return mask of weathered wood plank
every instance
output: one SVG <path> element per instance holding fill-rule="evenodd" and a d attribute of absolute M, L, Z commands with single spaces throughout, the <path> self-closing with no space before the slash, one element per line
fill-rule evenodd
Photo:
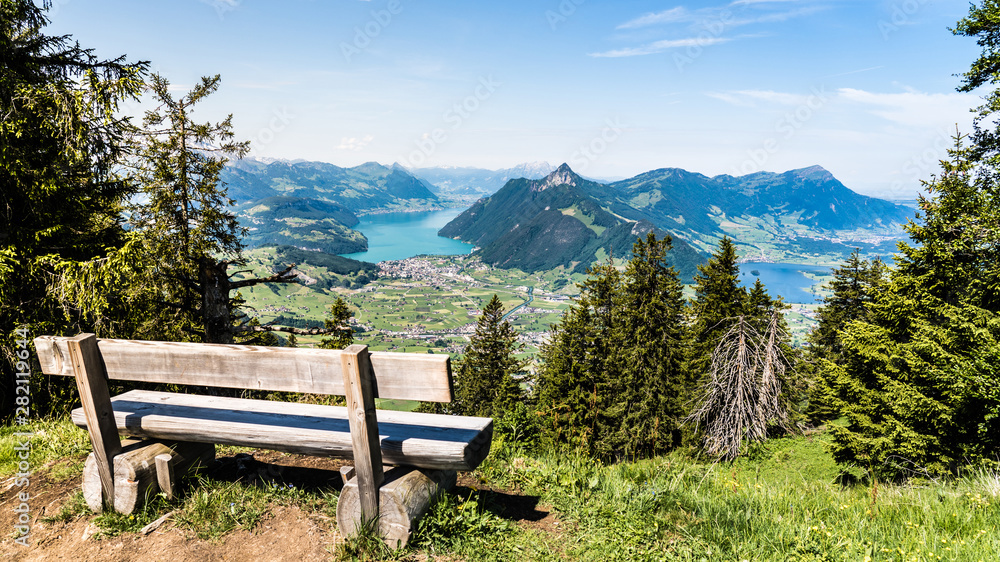
<path fill-rule="evenodd" d="M 177 484 L 173 461 L 173 457 L 169 454 L 164 453 L 155 456 L 155 470 L 159 488 L 167 500 L 173 500 Z"/>
<path fill-rule="evenodd" d="M 98 350 L 97 339 L 94 334 L 81 334 L 67 340 L 67 350 L 79 392 L 101 484 L 103 502 L 113 506 L 115 496 L 114 485 L 113 464 L 115 457 L 122 452 L 122 444 L 118 433 L 102 359 Z"/>
<path fill-rule="evenodd" d="M 348 347 L 341 355 L 347 409 L 360 499 L 360 514 L 362 523 L 377 520 L 379 512 L 379 500 L 378 489 L 384 479 L 381 450 L 374 398 L 372 394 L 372 369 L 367 346 L 354 344 Z"/>
<path fill-rule="evenodd" d="M 288 452 L 345 458 L 354 458 L 346 407 L 341 407 L 133 390 L 112 399 L 118 431 L 122 434 L 179 441 L 196 441 L 271 449 Z M 492 419 L 484 418 L 379 410 L 378 423 L 383 463 L 441 469 L 472 470 L 480 464 L 489 453 L 493 430 Z M 73 410 L 73 422 L 82 427 L 87 425 L 81 409 Z"/>
<path fill-rule="evenodd" d="M 109 379 L 258 390 L 344 395 L 344 384 L 339 350 L 295 348 L 104 339 L 97 342 Z M 374 375 L 373 397 L 438 402 L 449 402 L 453 399 L 450 359 L 447 355 L 385 352 L 371 352 L 370 356 Z M 51 336 L 39 336 L 35 340 L 42 372 L 49 375 L 74 376 L 66 342 L 71 338 Z"/>

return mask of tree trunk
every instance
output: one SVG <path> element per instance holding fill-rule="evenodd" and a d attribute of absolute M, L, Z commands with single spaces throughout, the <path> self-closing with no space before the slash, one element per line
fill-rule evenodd
<path fill-rule="evenodd" d="M 205 343 L 213 343 L 230 344 L 234 343 L 234 330 L 229 305 L 230 283 L 227 271 L 229 263 L 225 261 L 217 262 L 210 258 L 200 258 L 199 263 L 199 282 L 202 293 L 202 313 L 204 317 Z"/>

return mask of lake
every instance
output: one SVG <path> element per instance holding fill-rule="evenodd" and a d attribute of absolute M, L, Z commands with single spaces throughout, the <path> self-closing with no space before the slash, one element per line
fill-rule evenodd
<path fill-rule="evenodd" d="M 436 236 L 439 230 L 462 212 L 465 208 L 454 208 L 437 211 L 405 212 L 397 212 L 362 216 L 358 225 L 354 227 L 368 238 L 368 251 L 342 255 L 348 258 L 375 263 L 382 261 L 400 260 L 424 254 L 437 255 L 461 255 L 471 253 L 474 245 L 447 238 Z"/>
<path fill-rule="evenodd" d="M 435 211 L 385 213 L 360 217 L 360 222 L 355 228 L 363 233 L 368 239 L 369 251 L 343 255 L 346 257 L 374 263 L 382 261 L 399 260 L 421 255 L 463 255 L 471 253 L 474 245 L 438 236 L 437 231 L 462 212 L 464 207 Z M 740 283 L 751 288 L 757 276 L 752 275 L 750 271 L 757 271 L 771 296 L 782 296 L 786 303 L 816 303 L 816 296 L 809 291 L 814 284 L 813 280 L 805 276 L 802 272 L 830 273 L 831 267 L 796 264 L 751 262 L 740 265 Z"/>
<path fill-rule="evenodd" d="M 746 287 L 752 287 L 758 276 L 772 297 L 781 295 L 786 303 L 809 304 L 818 302 L 816 295 L 809 291 L 816 282 L 802 273 L 807 272 L 822 274 L 831 272 L 832 267 L 811 265 L 780 263 L 760 263 L 750 262 L 739 265 L 740 272 L 739 281 Z M 759 276 L 752 275 L 751 271 L 757 271 Z"/>

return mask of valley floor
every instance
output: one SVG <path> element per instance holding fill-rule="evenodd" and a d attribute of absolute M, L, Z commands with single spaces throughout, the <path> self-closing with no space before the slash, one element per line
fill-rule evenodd
<path fill-rule="evenodd" d="M 294 318 L 311 326 L 321 327 L 329 306 L 339 295 L 355 310 L 356 342 L 368 345 L 372 350 L 460 353 L 474 330 L 478 314 L 493 294 L 497 294 L 508 311 L 525 304 L 508 318 L 525 345 L 525 356 L 533 356 L 546 339 L 551 325 L 559 321 L 585 276 L 578 274 L 571 275 L 558 270 L 533 274 L 491 267 L 470 256 L 430 256 L 380 263 L 380 277 L 358 288 L 320 288 L 322 283 L 328 285 L 334 276 L 324 269 L 305 265 L 297 269 L 310 284 L 269 285 L 250 288 L 243 295 L 262 324 L 281 318 Z M 795 305 L 785 312 L 794 344 L 800 344 L 815 323 L 816 304 Z M 250 252 L 251 266 L 256 266 L 255 274 L 264 274 L 274 263 L 266 247 Z M 321 337 L 298 337 L 300 344 L 317 344 Z M 693 288 L 687 287 L 685 296 L 693 296 Z M 826 279 L 818 276 L 815 283 L 822 283 Z"/>

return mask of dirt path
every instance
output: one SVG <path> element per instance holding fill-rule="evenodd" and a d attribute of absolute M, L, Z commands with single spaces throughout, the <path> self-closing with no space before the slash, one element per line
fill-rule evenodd
<path fill-rule="evenodd" d="M 53 467 L 45 467 L 33 475 L 29 490 L 32 514 L 31 533 L 28 547 L 15 543 L 13 530 L 18 515 L 13 511 L 20 501 L 16 494 L 24 488 L 15 488 L 11 479 L 0 484 L 0 559 L 16 561 L 78 560 L 199 562 L 207 560 L 274 561 L 308 562 L 332 559 L 336 546 L 341 540 L 334 519 L 318 512 L 307 512 L 296 506 L 273 505 L 268 516 L 252 531 L 236 530 L 215 541 L 198 539 L 191 530 L 179 527 L 169 520 L 156 530 L 147 535 L 131 533 L 113 537 L 99 538 L 93 514 L 76 517 L 68 522 L 43 520 L 55 516 L 79 489 L 80 474 L 56 482 L 45 477 Z M 213 470 L 212 478 L 248 481 L 270 478 L 277 474 L 284 481 L 308 488 L 339 487 L 339 469 L 343 461 L 265 451 L 254 451 L 250 467 L 233 457 L 221 457 Z M 537 505 L 538 499 L 508 490 L 485 489 L 467 474 L 460 474 L 456 494 L 467 496 L 474 488 L 489 496 L 504 518 L 544 532 L 558 532 L 556 519 L 549 511 Z M 419 560 L 424 556 L 414 555 L 410 559 Z"/>

